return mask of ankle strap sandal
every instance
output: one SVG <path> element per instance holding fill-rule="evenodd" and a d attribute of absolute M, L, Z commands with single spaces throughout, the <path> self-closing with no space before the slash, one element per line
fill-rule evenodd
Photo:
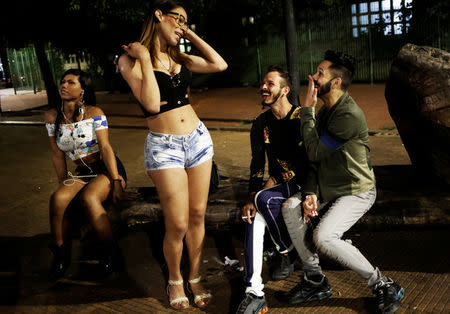
<path fill-rule="evenodd" d="M 181 296 L 169 301 L 170 306 L 174 309 L 179 310 L 185 309 L 189 307 L 189 299 L 185 296 Z M 182 278 L 181 280 L 168 280 L 167 290 L 167 294 L 170 298 L 169 286 L 178 286 L 181 285 L 182 287 L 184 282 Z M 180 305 L 184 302 L 188 303 L 187 304 L 187 306 L 184 306 Z"/>
<path fill-rule="evenodd" d="M 191 291 L 193 289 L 189 289 L 189 286 L 188 289 L 194 296 L 194 302 L 197 307 L 202 308 L 206 307 L 211 299 L 212 297 L 211 293 L 207 292 L 206 292 L 196 295 Z M 190 280 L 188 280 L 189 284 L 196 284 L 200 282 L 201 280 L 201 276 L 198 277 Z M 203 305 L 199 305 L 198 303 L 203 301 Z"/>

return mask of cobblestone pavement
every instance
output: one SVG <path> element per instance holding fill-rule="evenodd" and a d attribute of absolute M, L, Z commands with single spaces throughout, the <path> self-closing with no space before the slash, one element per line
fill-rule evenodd
<path fill-rule="evenodd" d="M 143 313 L 170 312 L 165 291 L 164 267 L 161 263 L 161 256 L 153 242 L 157 242 L 153 231 L 131 233 L 119 242 L 126 262 L 125 271 L 102 281 L 94 281 L 85 275 L 80 277 L 81 262 L 73 263 L 66 280 L 51 285 L 46 279 L 47 267 L 50 257 L 46 247 L 47 240 L 45 234 L 29 238 L 0 238 L 2 250 L 9 253 L 2 260 L 0 309 L 2 313 L 94 312 L 123 313 Z M 403 305 L 397 313 L 449 313 L 449 258 L 440 249 L 446 245 L 449 234 L 449 230 L 408 230 L 377 231 L 363 230 L 353 231 L 346 235 L 346 239 L 351 239 L 371 261 L 406 289 Z M 265 290 L 271 313 L 373 313 L 375 307 L 374 300 L 368 288 L 354 272 L 344 269 L 324 257 L 321 262 L 333 288 L 333 296 L 326 300 L 310 302 L 301 306 L 289 306 L 281 303 L 274 297 L 275 291 L 287 291 L 301 279 L 302 272 L 299 268 L 286 280 L 275 282 L 270 280 L 269 271 L 274 262 L 265 263 L 263 277 L 266 283 Z M 231 313 L 235 311 L 242 293 L 242 273 L 237 269 L 222 265 L 225 255 L 242 262 L 242 242 L 238 235 L 242 230 L 223 230 L 219 232 L 207 232 L 202 268 L 206 286 L 214 293 L 214 299 L 205 311 L 192 307 L 184 312 Z M 82 244 L 76 242 L 73 251 L 78 252 Z"/>

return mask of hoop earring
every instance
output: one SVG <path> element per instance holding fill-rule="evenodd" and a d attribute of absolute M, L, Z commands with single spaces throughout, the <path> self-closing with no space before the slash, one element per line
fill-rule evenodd
<path fill-rule="evenodd" d="M 84 95 L 84 91 L 83 89 L 80 96 L 81 96 L 79 103 L 79 106 L 82 107 L 85 105 Z"/>

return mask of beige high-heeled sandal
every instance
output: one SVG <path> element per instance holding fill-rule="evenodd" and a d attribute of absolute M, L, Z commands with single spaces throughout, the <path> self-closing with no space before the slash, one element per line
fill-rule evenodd
<path fill-rule="evenodd" d="M 194 296 L 194 302 L 197 307 L 202 308 L 206 307 L 209 303 L 212 297 L 211 293 L 207 292 L 205 292 L 198 295 L 193 294 Z M 200 282 L 201 280 L 201 276 L 198 277 L 190 280 L 188 280 L 189 284 L 196 284 Z M 203 305 L 199 306 L 198 302 L 202 301 L 205 304 Z M 188 286 L 188 290 L 192 293 L 194 293 L 189 288 Z"/>
<path fill-rule="evenodd" d="M 170 300 L 170 296 L 169 287 L 172 286 L 179 285 L 183 286 L 183 284 L 184 282 L 182 278 L 181 280 L 168 280 L 167 290 L 167 294 L 169 298 L 169 303 L 172 308 L 177 310 L 181 310 L 185 309 L 189 307 L 189 299 L 185 296 L 181 296 L 176 298 L 172 300 Z M 182 302 L 186 302 L 188 304 L 185 307 L 181 306 Z"/>

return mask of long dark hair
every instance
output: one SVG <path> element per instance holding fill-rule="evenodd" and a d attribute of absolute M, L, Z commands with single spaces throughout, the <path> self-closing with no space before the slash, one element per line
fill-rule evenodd
<path fill-rule="evenodd" d="M 73 75 L 77 76 L 81 86 L 84 92 L 82 99 L 83 104 L 87 106 L 96 106 L 96 99 L 95 92 L 90 75 L 82 70 L 76 69 L 70 69 L 65 71 L 61 78 L 61 82 L 66 75 Z M 63 112 L 62 99 L 61 101 L 61 106 L 56 106 L 57 112 L 57 116 L 55 120 L 55 137 L 58 137 L 61 122 L 63 119 Z M 77 118 L 79 114 L 79 110 L 75 110 L 72 118 L 73 122 Z"/>
<path fill-rule="evenodd" d="M 159 9 L 165 14 L 170 11 L 174 9 L 179 7 L 183 7 L 180 1 L 176 0 L 156 0 L 150 10 L 150 13 L 145 23 L 144 23 L 140 38 L 140 43 L 149 49 L 151 58 L 153 66 L 156 67 L 156 48 L 154 43 L 156 39 L 157 35 L 156 25 L 160 22 L 158 20 L 155 16 L 155 11 Z M 174 47 L 170 46 L 168 48 L 168 52 L 170 56 L 173 60 L 179 64 L 188 64 L 190 60 L 185 53 L 184 55 L 179 49 L 179 45 Z"/>

